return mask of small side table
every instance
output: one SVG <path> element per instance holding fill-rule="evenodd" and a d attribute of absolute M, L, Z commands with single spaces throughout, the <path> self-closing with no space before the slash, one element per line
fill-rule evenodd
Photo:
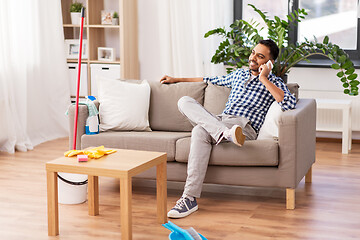
<path fill-rule="evenodd" d="M 157 176 L 156 180 L 157 184 L 157 218 L 159 223 L 167 223 L 167 172 L 166 168 L 167 158 L 167 154 L 165 153 L 133 150 L 117 149 L 117 152 L 103 157 L 96 160 L 92 159 L 87 162 L 78 162 L 76 157 L 62 157 L 46 163 L 47 181 L 48 217 L 48 236 L 55 236 L 59 234 L 58 196 L 57 177 L 57 172 L 63 172 L 83 174 L 88 174 L 88 205 L 89 215 L 94 216 L 99 215 L 99 191 L 98 176 L 104 176 L 120 179 L 120 198 L 121 240 L 132 240 L 132 177 L 152 167 L 156 167 Z"/>
<path fill-rule="evenodd" d="M 352 131 L 351 120 L 352 122 L 351 113 L 351 100 L 339 99 L 316 99 L 317 107 L 317 109 L 324 109 L 331 110 L 333 109 L 342 110 L 343 117 L 342 122 L 342 128 L 335 128 L 337 129 L 331 128 L 321 128 L 317 127 L 318 132 L 319 131 L 325 131 L 342 132 L 342 154 L 348 154 L 348 150 L 351 150 L 352 138 Z"/>

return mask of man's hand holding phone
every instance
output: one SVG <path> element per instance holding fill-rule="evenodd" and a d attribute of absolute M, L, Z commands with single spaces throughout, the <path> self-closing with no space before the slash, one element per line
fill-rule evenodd
<path fill-rule="evenodd" d="M 273 64 L 270 59 L 269 61 L 259 67 L 260 74 L 260 78 L 261 76 L 265 76 L 267 79 L 269 75 L 270 74 L 273 67 Z"/>

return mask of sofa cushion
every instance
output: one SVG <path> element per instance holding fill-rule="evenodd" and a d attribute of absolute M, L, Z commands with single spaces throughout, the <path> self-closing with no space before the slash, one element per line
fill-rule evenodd
<path fill-rule="evenodd" d="M 230 142 L 224 142 L 213 146 L 210 157 L 209 165 L 230 166 L 278 166 L 278 143 L 274 140 L 265 139 L 263 140 L 255 140 L 245 141 L 245 144 L 241 147 L 239 147 L 234 144 Z M 178 162 L 187 162 L 190 149 L 190 137 L 177 140 L 176 145 L 176 151 L 175 160 Z"/>
<path fill-rule="evenodd" d="M 204 92 L 206 85 L 205 83 L 201 82 L 186 83 L 182 82 L 174 84 L 162 84 L 159 82 L 151 81 L 149 82 L 151 89 L 150 103 L 149 116 L 150 126 L 152 130 L 173 131 L 191 131 L 193 127 L 187 119 L 187 118 L 180 113 L 178 109 L 177 103 L 179 99 L 183 96 L 189 96 L 195 99 L 201 104 L 203 104 Z"/>
<path fill-rule="evenodd" d="M 208 85 L 205 90 L 204 103 L 204 107 L 210 112 L 216 115 L 221 114 L 225 108 L 226 103 L 228 99 L 231 89 L 223 86 L 219 86 L 208 83 Z M 296 83 L 290 83 L 286 84 L 289 89 L 290 92 L 295 95 L 295 96 L 298 101 L 298 91 L 299 85 Z"/>
<path fill-rule="evenodd" d="M 213 114 L 217 115 L 222 113 L 225 108 L 225 105 L 228 99 L 231 89 L 226 87 L 214 85 L 212 83 L 208 83 L 208 85 L 205 90 L 204 102 L 204 106 L 206 110 L 207 110 Z"/>
<path fill-rule="evenodd" d="M 260 129 L 257 139 L 270 139 L 274 138 L 277 139 L 279 135 L 279 120 L 283 112 L 279 104 L 275 101 L 271 104 L 271 105 L 266 114 L 266 116 L 263 124 Z"/>
<path fill-rule="evenodd" d="M 83 135 L 81 139 L 82 144 L 82 149 L 92 146 L 99 146 L 104 145 L 105 147 L 112 148 L 128 149 L 149 151 L 166 152 L 168 161 L 174 161 L 175 153 L 175 147 L 176 141 L 180 138 L 189 137 L 191 134 L 188 132 L 173 132 L 155 131 L 151 132 L 119 131 L 108 131 L 93 135 Z"/>
<path fill-rule="evenodd" d="M 139 83 L 133 82 L 123 81 L 102 77 L 98 77 L 98 97 L 100 104 L 99 110 L 100 124 L 100 131 L 114 130 L 127 131 L 135 130 L 136 131 L 150 131 L 148 116 L 150 97 L 150 87 L 147 81 L 145 80 Z"/>

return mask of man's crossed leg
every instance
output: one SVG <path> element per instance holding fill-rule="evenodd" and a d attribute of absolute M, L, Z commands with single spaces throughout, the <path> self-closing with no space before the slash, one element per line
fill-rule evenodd
<path fill-rule="evenodd" d="M 188 118 L 188 119 L 194 126 L 192 131 L 190 151 L 188 159 L 187 178 L 183 194 L 174 207 L 168 213 L 168 217 L 173 218 L 180 218 L 185 217 L 194 212 L 199 208 L 195 199 L 200 197 L 203 183 L 206 173 L 211 151 L 213 145 L 216 145 L 223 141 L 230 141 L 239 146 L 244 144 L 245 139 L 250 140 L 256 139 L 257 135 L 255 131 L 251 126 L 248 119 L 242 117 L 227 115 L 224 114 L 216 116 L 207 111 L 204 107 L 191 97 L 185 96 L 179 100 L 178 105 L 179 111 Z"/>

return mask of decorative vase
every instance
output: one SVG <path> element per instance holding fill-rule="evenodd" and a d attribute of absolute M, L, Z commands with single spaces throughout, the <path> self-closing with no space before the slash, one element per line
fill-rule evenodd
<path fill-rule="evenodd" d="M 119 25 L 119 18 L 112 18 L 112 25 Z"/>
<path fill-rule="evenodd" d="M 71 24 L 76 25 L 80 25 L 80 23 L 81 13 L 79 12 L 71 12 Z"/>

